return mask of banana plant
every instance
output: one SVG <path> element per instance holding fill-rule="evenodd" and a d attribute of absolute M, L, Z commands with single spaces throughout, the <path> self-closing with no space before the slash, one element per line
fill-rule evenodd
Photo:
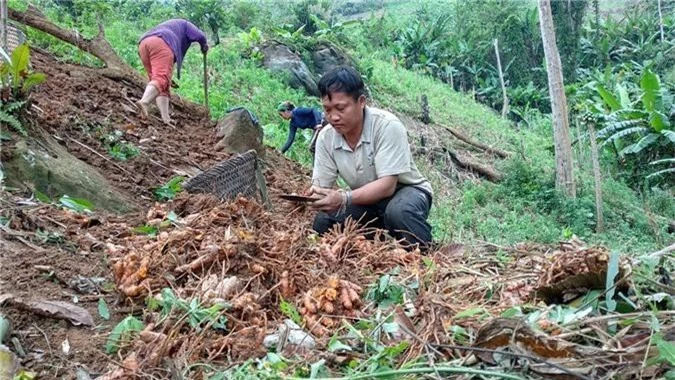
<path fill-rule="evenodd" d="M 617 84 L 614 92 L 609 91 L 602 84 L 596 84 L 596 90 L 603 102 L 602 106 L 610 112 L 604 116 L 604 128 L 598 132 L 598 138 L 604 140 L 602 146 L 612 143 L 629 143 L 618 153 L 622 156 L 630 154 L 637 154 L 647 149 L 656 149 L 660 147 L 675 148 L 675 130 L 673 130 L 674 121 L 672 117 L 673 97 L 661 84 L 658 76 L 649 69 L 645 69 L 640 79 L 639 86 L 640 99 L 632 100 L 624 85 Z"/>

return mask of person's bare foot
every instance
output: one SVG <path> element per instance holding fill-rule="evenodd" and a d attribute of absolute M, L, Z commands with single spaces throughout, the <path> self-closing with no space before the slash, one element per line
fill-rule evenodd
<path fill-rule="evenodd" d="M 169 117 L 168 117 L 164 119 L 162 119 L 166 126 L 167 125 L 173 127 L 177 126 L 175 125 L 174 120 Z"/>
<path fill-rule="evenodd" d="M 139 108 L 140 112 L 140 118 L 143 120 L 147 120 L 149 116 L 148 115 L 148 106 L 145 104 L 140 100 L 136 102 L 136 104 Z"/>

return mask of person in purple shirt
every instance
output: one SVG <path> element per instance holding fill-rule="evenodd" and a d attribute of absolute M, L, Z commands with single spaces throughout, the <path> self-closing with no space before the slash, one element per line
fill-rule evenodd
<path fill-rule="evenodd" d="M 289 101 L 286 101 L 279 104 L 277 110 L 280 116 L 285 120 L 290 120 L 289 127 L 289 132 L 287 140 L 281 149 L 282 154 L 286 152 L 291 146 L 295 140 L 297 129 L 310 129 L 314 130 L 312 139 L 310 143 L 310 150 L 313 154 L 317 136 L 323 125 L 323 114 L 316 109 L 307 107 L 295 107 L 295 105 Z"/>
<path fill-rule="evenodd" d="M 205 55 L 208 50 L 206 35 L 192 23 L 183 19 L 171 19 L 158 25 L 144 34 L 139 40 L 139 55 L 149 78 L 149 80 L 142 97 L 137 103 L 141 112 L 141 118 L 148 119 L 148 106 L 155 99 L 163 121 L 167 124 L 171 123 L 169 111 L 170 97 L 170 90 L 174 61 L 177 66 L 177 74 L 179 80 L 183 60 L 188 49 L 193 42 L 198 42 L 201 46 L 201 51 Z"/>

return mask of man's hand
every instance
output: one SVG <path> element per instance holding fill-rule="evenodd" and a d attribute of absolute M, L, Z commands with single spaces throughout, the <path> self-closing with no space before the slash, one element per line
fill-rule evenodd
<path fill-rule="evenodd" d="M 312 186 L 310 195 L 318 195 L 322 197 L 318 200 L 309 204 L 311 209 L 317 211 L 332 212 L 336 211 L 341 207 L 342 203 L 342 196 L 339 191 Z"/>

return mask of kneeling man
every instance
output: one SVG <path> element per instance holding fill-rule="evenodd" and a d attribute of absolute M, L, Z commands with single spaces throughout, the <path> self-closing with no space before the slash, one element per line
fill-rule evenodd
<path fill-rule="evenodd" d="M 343 224 L 349 216 L 371 227 L 385 228 L 395 238 L 404 240 L 410 248 L 418 246 L 424 250 L 432 240 L 431 227 L 427 221 L 432 202 L 432 189 L 430 183 L 419 172 L 413 160 L 405 127 L 398 118 L 389 112 L 366 106 L 365 86 L 359 73 L 351 67 L 339 67 L 323 75 L 318 85 L 326 119 L 329 124 L 320 134 L 317 141 L 311 193 L 323 197 L 312 203 L 312 208 L 319 211 L 315 218 L 313 227 L 316 232 L 323 234 L 336 224 Z M 346 182 L 350 190 L 334 190 L 338 175 Z"/>

